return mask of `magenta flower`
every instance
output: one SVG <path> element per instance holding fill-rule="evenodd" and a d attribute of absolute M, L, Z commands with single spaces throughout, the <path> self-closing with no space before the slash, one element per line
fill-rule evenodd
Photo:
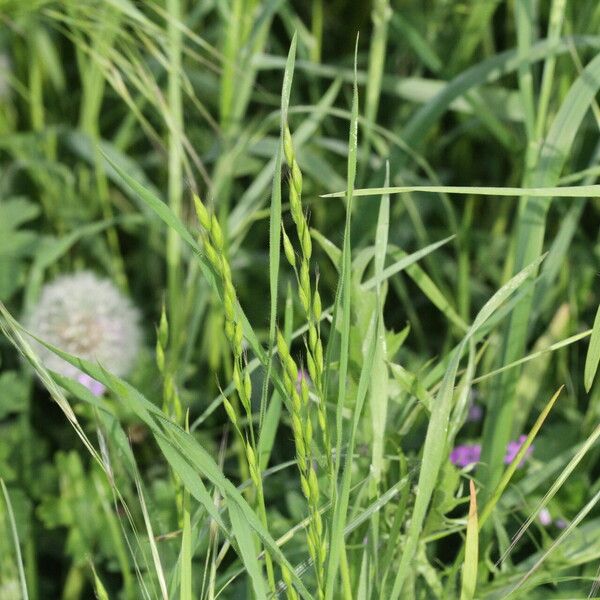
<path fill-rule="evenodd" d="M 559 529 L 564 529 L 567 527 L 567 523 L 564 519 L 560 518 L 554 522 L 555 526 Z"/>
<path fill-rule="evenodd" d="M 450 453 L 450 461 L 455 465 L 462 468 L 479 462 L 481 457 L 481 444 L 465 444 L 456 446 Z M 509 442 L 504 459 L 505 464 L 510 464 L 514 459 L 526 439 L 526 436 L 520 436 L 518 441 L 513 441 Z M 530 455 L 534 446 L 530 446 L 527 451 L 526 457 Z M 524 458 L 519 465 L 521 467 L 524 463 Z"/>
<path fill-rule="evenodd" d="M 296 388 L 299 394 L 300 392 L 301 394 L 301 384 L 303 380 L 305 381 L 308 386 L 310 386 L 311 382 L 309 374 L 305 369 L 301 368 L 298 370 L 298 374 L 296 382 Z"/>
<path fill-rule="evenodd" d="M 100 396 L 104 394 L 106 387 L 101 383 L 84 373 L 81 373 L 77 378 L 78 382 L 86 387 L 96 396 Z"/>
<path fill-rule="evenodd" d="M 467 422 L 477 422 L 481 421 L 483 414 L 483 409 L 480 404 L 472 403 L 469 407 L 467 415 Z"/>
<path fill-rule="evenodd" d="M 450 459 L 453 464 L 460 467 L 466 467 L 472 464 L 479 462 L 481 454 L 481 445 L 477 444 L 470 445 L 460 445 L 455 447 L 450 454 Z"/>
<path fill-rule="evenodd" d="M 504 460 L 505 464 L 509 464 L 513 461 L 526 439 L 526 435 L 521 435 L 517 441 L 513 441 L 509 442 Z M 519 465 L 520 466 L 524 465 L 525 458 L 529 456 L 534 448 L 531 445 L 527 451 L 525 456 Z"/>

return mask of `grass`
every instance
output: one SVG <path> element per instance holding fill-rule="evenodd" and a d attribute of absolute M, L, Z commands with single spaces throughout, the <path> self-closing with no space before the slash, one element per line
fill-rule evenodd
<path fill-rule="evenodd" d="M 600 48 L 600 10 L 593 0 L 397 2 L 233 0 L 225 2 L 98 0 L 0 0 L 0 356 L 0 599 L 91 598 L 416 599 L 595 598 L 600 582 L 599 508 L 600 321 L 597 290 Z M 119 378 L 96 360 L 91 332 L 54 344 L 23 328 L 26 316 L 55 276 L 89 269 L 112 281 L 139 309 L 144 342 L 133 371 Z M 36 354 L 36 339 L 105 389 L 97 395 L 80 379 L 49 370 Z M 462 464 L 456 457 L 467 451 L 477 455 Z"/>

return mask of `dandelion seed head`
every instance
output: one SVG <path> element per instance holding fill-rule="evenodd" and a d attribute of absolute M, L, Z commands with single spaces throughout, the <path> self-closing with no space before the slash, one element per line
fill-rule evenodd
<path fill-rule="evenodd" d="M 61 276 L 44 286 L 38 303 L 25 319 L 26 328 L 39 338 L 71 354 L 100 364 L 109 371 L 118 376 L 125 376 L 132 368 L 140 347 L 141 337 L 139 325 L 139 313 L 130 300 L 123 295 L 110 280 L 100 278 L 90 271 L 84 271 L 74 274 Z M 77 380 L 98 396 L 104 392 L 103 386 L 35 341 L 35 349 L 45 367 Z"/>

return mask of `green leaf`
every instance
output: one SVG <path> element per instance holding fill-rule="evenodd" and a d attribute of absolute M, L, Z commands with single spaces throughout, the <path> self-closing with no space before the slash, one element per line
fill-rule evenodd
<path fill-rule="evenodd" d="M 479 532 L 478 528 L 477 505 L 475 486 L 473 480 L 469 480 L 470 492 L 470 499 L 465 546 L 465 556 L 463 565 L 461 595 L 459 600 L 471 600 L 474 598 L 477 581 L 478 555 L 478 538 Z"/>
<path fill-rule="evenodd" d="M 40 214 L 40 210 L 39 206 L 23 197 L 15 197 L 0 202 L 0 231 L 3 235 L 7 230 L 15 229 L 24 223 L 33 220 Z"/>
<path fill-rule="evenodd" d="M 28 591 L 20 546 L 20 543 L 14 514 L 10 497 L 6 486 L 3 479 L 0 479 L 0 485 L 6 506 L 16 555 L 20 586 L 22 598 L 24 600 L 29 600 Z"/>
<path fill-rule="evenodd" d="M 8 415 L 12 413 L 20 412 L 26 409 L 28 393 L 28 384 L 19 371 L 6 371 L 0 374 L 0 419 L 4 418 Z"/>

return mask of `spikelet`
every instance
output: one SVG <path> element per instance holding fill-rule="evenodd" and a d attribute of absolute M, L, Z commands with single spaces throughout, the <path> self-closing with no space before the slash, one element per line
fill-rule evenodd
<path fill-rule="evenodd" d="M 256 455 L 256 448 L 252 426 L 252 409 L 251 405 L 252 385 L 249 373 L 245 366 L 242 325 L 237 314 L 238 301 L 232 278 L 231 270 L 224 248 L 224 236 L 216 215 L 211 215 L 198 196 L 194 194 L 194 203 L 198 219 L 202 229 L 200 240 L 206 258 L 220 279 L 223 293 L 223 309 L 225 320 L 225 331 L 233 356 L 233 382 L 240 402 L 246 414 L 250 430 L 250 439 L 246 441 L 239 427 L 239 419 L 235 404 L 224 398 L 224 405 L 227 415 L 241 438 L 250 476 L 257 493 L 258 511 L 265 526 L 267 522 L 262 477 Z M 273 592 L 275 588 L 273 567 L 270 555 L 266 553 L 267 574 Z"/>
<path fill-rule="evenodd" d="M 302 174 L 296 158 L 291 133 L 287 125 L 284 131 L 284 154 L 291 174 L 290 179 L 290 208 L 300 246 L 299 259 L 300 263 L 298 268 L 295 254 L 291 241 L 282 226 L 283 245 L 285 256 L 295 272 L 298 282 L 298 295 L 309 326 L 309 332 L 307 348 L 307 364 L 311 378 L 315 386 L 317 397 L 319 401 L 317 405 L 318 421 L 330 474 L 333 473 L 333 464 L 323 385 L 324 369 L 323 349 L 320 332 L 320 322 L 322 314 L 322 305 L 318 285 L 318 277 L 314 283 L 314 290 L 310 280 L 310 259 L 312 255 L 312 244 L 308 224 L 302 206 L 301 198 L 302 188 Z"/>
<path fill-rule="evenodd" d="M 326 560 L 322 518 L 319 508 L 320 498 L 319 482 L 311 456 L 312 436 L 312 425 L 309 415 L 309 392 L 306 377 L 299 377 L 300 372 L 290 353 L 289 348 L 282 333 L 277 331 L 277 349 L 284 372 L 283 379 L 287 396 L 290 401 L 292 430 L 296 449 L 296 459 L 300 475 L 301 489 L 307 501 L 310 519 L 308 527 L 307 540 L 310 555 L 314 562 L 318 591 L 318 598 L 322 597 L 323 592 L 325 561 Z"/>
<path fill-rule="evenodd" d="M 156 354 L 156 360 L 157 366 L 163 378 L 163 411 L 174 418 L 177 423 L 183 425 L 183 411 L 182 406 L 175 382 L 174 374 L 171 369 L 167 368 L 165 360 L 169 338 L 169 330 L 166 311 L 163 304 L 159 326 L 157 331 Z"/>

